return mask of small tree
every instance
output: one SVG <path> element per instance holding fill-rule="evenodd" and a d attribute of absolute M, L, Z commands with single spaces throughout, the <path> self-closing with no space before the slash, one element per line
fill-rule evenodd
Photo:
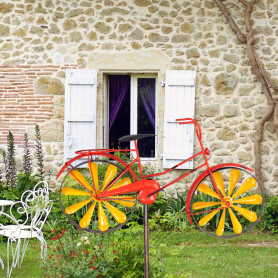
<path fill-rule="evenodd" d="M 32 164 L 31 160 L 30 151 L 29 139 L 27 133 L 25 133 L 24 138 L 24 147 L 23 164 L 23 170 L 24 174 L 28 177 L 31 175 L 32 171 Z"/>
<path fill-rule="evenodd" d="M 42 150 L 41 137 L 40 133 L 40 129 L 38 125 L 36 125 L 35 128 L 35 138 L 36 136 L 35 142 L 35 146 L 37 158 L 37 166 L 39 174 L 38 175 L 41 181 L 42 180 L 44 179 L 45 170 L 44 169 L 44 159 Z"/>
<path fill-rule="evenodd" d="M 17 183 L 17 172 L 16 167 L 15 152 L 14 139 L 13 134 L 9 131 L 7 138 L 7 153 L 5 157 L 6 163 L 6 172 L 7 186 L 9 186 L 16 187 Z"/>

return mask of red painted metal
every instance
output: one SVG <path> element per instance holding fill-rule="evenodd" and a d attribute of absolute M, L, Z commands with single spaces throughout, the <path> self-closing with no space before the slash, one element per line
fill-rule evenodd
<path fill-rule="evenodd" d="M 176 119 L 179 124 L 194 124 L 197 137 L 201 148 L 200 152 L 185 160 L 171 168 L 163 172 L 143 176 L 142 166 L 138 149 L 137 140 L 134 141 L 135 149 L 126 150 L 112 149 L 81 150 L 76 152 L 77 156 L 66 163 L 57 175 L 56 180 L 66 168 L 74 177 L 74 175 L 68 166 L 72 164 L 73 162 L 85 157 L 90 161 L 90 157 L 97 156 L 103 156 L 117 161 L 123 165 L 125 169 L 103 192 L 98 194 L 95 196 L 91 193 L 93 197 L 103 200 L 109 199 L 109 196 L 113 196 L 135 192 L 139 192 L 139 200 L 144 204 L 152 204 L 156 199 L 157 194 L 171 185 L 196 171 L 206 166 L 206 170 L 198 176 L 191 186 L 188 193 L 186 205 L 186 212 L 190 222 L 192 224 L 189 208 L 191 199 L 194 191 L 203 178 L 209 175 L 214 189 L 222 201 L 226 203 L 227 207 L 231 205 L 225 201 L 220 193 L 213 177 L 212 172 L 223 167 L 232 167 L 243 168 L 249 171 L 253 171 L 253 170 L 243 165 L 231 163 L 221 164 L 210 168 L 206 155 L 210 155 L 208 148 L 204 148 L 202 141 L 202 135 L 200 126 L 194 119 L 188 118 Z M 199 155 L 203 155 L 204 163 L 200 165 L 193 170 L 186 173 L 160 188 L 159 183 L 153 179 L 146 179 L 149 178 L 153 178 L 157 176 L 165 175 Z M 135 182 L 112 190 L 108 190 L 128 171 L 130 172 Z M 136 152 L 136 157 L 132 162 L 128 164 L 116 156 L 110 153 L 119 152 Z M 131 168 L 136 162 L 139 168 L 140 178 L 139 181 Z M 80 181 L 79 182 L 86 188 Z"/>
<path fill-rule="evenodd" d="M 103 198 L 118 195 L 126 194 L 139 191 L 139 200 L 144 204 L 152 204 L 155 200 L 158 193 L 149 197 L 148 196 L 153 193 L 160 188 L 159 184 L 158 182 L 154 180 L 149 180 L 143 179 L 128 185 L 108 191 L 99 194 L 98 196 L 99 198 Z"/>

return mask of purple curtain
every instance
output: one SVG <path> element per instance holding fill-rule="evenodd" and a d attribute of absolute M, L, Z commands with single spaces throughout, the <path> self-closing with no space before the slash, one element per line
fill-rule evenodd
<path fill-rule="evenodd" d="M 127 93 L 129 93 L 130 89 L 130 76 L 126 75 L 113 75 L 109 76 L 109 129 L 110 131 L 121 107 L 123 103 Z"/>
<path fill-rule="evenodd" d="M 145 108 L 149 119 L 154 129 L 155 127 L 155 79 L 149 78 L 141 78 L 143 79 L 138 79 L 138 85 L 139 93 L 140 95 Z"/>

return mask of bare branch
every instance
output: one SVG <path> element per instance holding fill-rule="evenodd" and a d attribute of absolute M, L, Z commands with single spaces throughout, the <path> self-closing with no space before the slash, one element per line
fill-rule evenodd
<path fill-rule="evenodd" d="M 221 0 L 214 0 L 215 4 L 219 7 L 225 17 L 229 23 L 231 27 L 232 30 L 234 31 L 238 38 L 242 43 L 246 43 L 247 41 L 246 35 L 243 34 L 240 30 L 238 26 L 235 22 L 233 18 L 230 14 L 226 7 L 225 6 L 222 2 Z"/>
<path fill-rule="evenodd" d="M 274 126 L 277 137 L 278 137 L 278 104 L 276 103 L 274 111 L 273 118 Z"/>
<path fill-rule="evenodd" d="M 264 183 L 261 168 L 261 147 L 260 145 L 262 140 L 263 128 L 266 121 L 267 121 L 274 111 L 275 103 L 271 103 L 273 104 L 270 104 L 267 111 L 263 117 L 259 121 L 255 135 L 254 147 L 255 165 L 255 171 L 256 177 L 263 188 L 264 192 L 265 190 Z"/>
<path fill-rule="evenodd" d="M 239 0 L 240 2 L 246 6 L 250 5 L 249 4 L 249 2 L 245 0 Z"/>

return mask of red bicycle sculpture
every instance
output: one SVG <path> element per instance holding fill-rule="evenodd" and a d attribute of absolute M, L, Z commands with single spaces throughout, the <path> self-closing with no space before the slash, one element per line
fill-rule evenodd
<path fill-rule="evenodd" d="M 156 199 L 158 193 L 185 177 L 202 168 L 207 168 L 196 179 L 192 184 L 187 195 L 186 211 L 190 224 L 194 222 L 204 232 L 215 237 L 229 238 L 238 236 L 250 230 L 259 220 L 263 210 L 264 200 L 262 187 L 253 175 L 253 171 L 247 167 L 239 164 L 227 163 L 210 167 L 207 158 L 210 153 L 208 149 L 203 147 L 200 126 L 193 118 L 176 119 L 181 124 L 194 124 L 201 151 L 164 172 L 147 175 L 143 175 L 141 162 L 136 140 L 156 135 L 150 134 L 129 135 L 118 139 L 122 141 L 134 141 L 135 149 L 126 150 L 110 149 L 103 149 L 81 150 L 76 152 L 77 156 L 66 163 L 57 175 L 57 179 L 66 168 L 68 172 L 62 182 L 60 189 L 60 202 L 62 210 L 68 219 L 77 227 L 93 233 L 105 233 L 118 229 L 128 222 L 135 210 L 138 200 L 144 204 L 152 204 Z M 154 177 L 165 175 L 199 155 L 203 155 L 204 163 L 192 170 L 183 174 L 174 180 L 161 187 Z M 116 152 L 135 152 L 135 158 L 128 164 L 114 154 Z M 131 167 L 137 163 L 139 170 L 139 179 Z M 69 176 L 71 181 L 67 182 Z"/>

